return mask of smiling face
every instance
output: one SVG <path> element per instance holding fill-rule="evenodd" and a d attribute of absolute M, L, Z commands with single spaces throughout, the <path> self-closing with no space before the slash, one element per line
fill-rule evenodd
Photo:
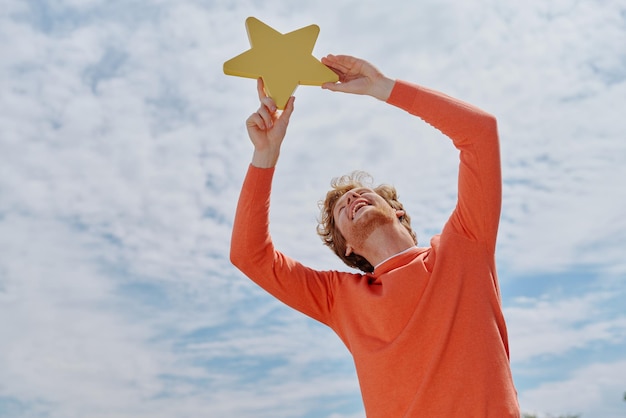
<path fill-rule="evenodd" d="M 388 202 L 373 190 L 369 188 L 362 187 L 353 189 L 347 192 L 337 200 L 333 213 L 336 225 L 339 231 L 346 240 L 346 257 L 354 251 L 358 252 L 363 246 L 373 231 L 379 227 L 388 223 L 397 222 L 398 216 L 398 212 L 390 206 Z"/>
<path fill-rule="evenodd" d="M 347 251 L 350 243 L 354 249 L 360 243 L 364 242 L 373 230 L 387 222 L 391 219 L 399 222 L 409 233 L 416 244 L 417 240 L 410 223 L 410 217 L 406 214 L 393 186 L 385 185 L 371 187 L 372 179 L 366 172 L 356 171 L 350 174 L 333 179 L 331 183 L 332 188 L 326 195 L 325 199 L 319 202 L 321 214 L 317 228 L 317 233 L 331 250 L 349 266 L 370 273 L 374 268 L 368 260 L 353 251 Z"/>

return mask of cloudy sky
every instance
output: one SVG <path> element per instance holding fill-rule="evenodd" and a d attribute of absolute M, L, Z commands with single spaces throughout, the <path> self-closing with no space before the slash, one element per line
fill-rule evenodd
<path fill-rule="evenodd" d="M 322 28 L 313 54 L 346 53 L 366 58 L 390 76 L 429 86 L 480 106 L 498 117 L 503 162 L 504 198 L 497 256 L 505 312 L 510 330 L 512 367 L 523 411 L 543 416 L 574 413 L 587 417 L 618 418 L 626 415 L 626 185 L 626 5 L 620 0 L 583 1 L 571 0 L 508 2 L 493 0 L 438 0 L 369 2 L 361 0 L 294 2 L 271 0 L 2 0 L 0 18 L 0 417 L 99 418 L 119 417 L 364 418 L 356 377 L 349 354 L 331 330 L 281 305 L 252 284 L 228 263 L 228 249 L 235 205 L 252 150 L 243 122 L 257 107 L 255 81 L 223 75 L 222 63 L 249 48 L 244 20 L 253 15 L 283 33 L 314 23 Z M 344 268 L 316 237 L 317 201 L 325 194 L 331 178 L 357 169 L 367 169 L 378 182 L 394 183 L 413 218 L 422 245 L 438 232 L 455 203 L 457 153 L 447 139 L 415 117 L 370 98 L 333 93 L 314 87 L 298 87 L 296 108 L 275 176 L 271 230 L 279 249 L 315 268 Z"/>

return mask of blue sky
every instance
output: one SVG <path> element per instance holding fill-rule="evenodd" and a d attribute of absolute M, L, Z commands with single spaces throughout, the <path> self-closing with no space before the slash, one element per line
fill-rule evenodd
<path fill-rule="evenodd" d="M 584 417 L 618 418 L 626 414 L 626 311 L 623 302 L 626 296 L 626 136 L 626 8 L 621 1 L 581 2 L 572 0 L 513 2 L 489 0 L 404 2 L 332 1 L 203 1 L 5 0 L 0 15 L 0 342 L 0 417 L 246 417 L 355 418 L 364 416 L 352 360 L 336 336 L 325 327 L 281 305 L 252 284 L 228 263 L 228 248 L 236 199 L 252 150 L 243 122 L 257 107 L 254 81 L 223 75 L 222 63 L 249 48 L 243 21 L 253 15 L 283 33 L 314 23 L 322 28 L 313 54 L 345 53 L 364 57 L 390 76 L 422 84 L 476 104 L 497 116 L 501 137 L 504 195 L 497 254 L 504 308 L 510 330 L 512 367 L 523 410 L 542 416 L 579 412 Z M 457 154 L 447 139 L 414 117 L 369 98 L 342 95 L 311 87 L 298 87 L 295 111 L 275 177 L 271 228 L 278 248 L 315 268 L 345 268 L 316 236 L 317 201 L 326 193 L 331 177 L 366 168 L 378 182 L 395 183 L 423 244 L 440 228 L 455 204 Z"/>

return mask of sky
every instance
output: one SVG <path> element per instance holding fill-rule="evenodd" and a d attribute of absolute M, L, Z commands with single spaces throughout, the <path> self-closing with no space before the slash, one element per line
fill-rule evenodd
<path fill-rule="evenodd" d="M 249 48 L 244 22 L 251 15 L 284 33 L 315 23 L 322 28 L 312 55 L 351 54 L 372 62 L 388 76 L 424 85 L 477 105 L 498 117 L 503 168 L 503 207 L 497 249 L 497 262 L 511 347 L 511 365 L 522 411 L 544 417 L 576 413 L 585 418 L 626 417 L 626 216 L 626 47 L 626 4 L 618 0 L 581 1 L 569 0 L 507 2 L 492 0 L 355 1 L 203 0 L 3 0 L 0 12 L 0 418 L 226 417 L 364 418 L 352 357 L 330 329 L 282 305 L 259 289 L 229 263 L 229 240 L 239 190 L 253 151 L 243 122 L 258 106 L 255 80 L 223 75 L 222 63 Z M 377 182 L 395 184 L 423 245 L 439 231 L 455 204 L 458 155 L 449 140 L 417 118 L 375 99 L 302 86 L 296 89 L 296 105 L 275 176 L 270 227 L 278 249 L 314 268 L 346 269 L 315 235 L 318 206 L 332 178 L 360 168 L 369 171 Z"/>

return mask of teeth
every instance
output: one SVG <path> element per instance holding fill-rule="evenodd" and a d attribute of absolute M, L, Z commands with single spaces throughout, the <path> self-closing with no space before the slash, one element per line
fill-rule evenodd
<path fill-rule="evenodd" d="M 356 204 L 353 209 L 352 218 L 354 219 L 358 210 L 363 207 L 368 205 L 364 202 L 360 202 Z"/>

